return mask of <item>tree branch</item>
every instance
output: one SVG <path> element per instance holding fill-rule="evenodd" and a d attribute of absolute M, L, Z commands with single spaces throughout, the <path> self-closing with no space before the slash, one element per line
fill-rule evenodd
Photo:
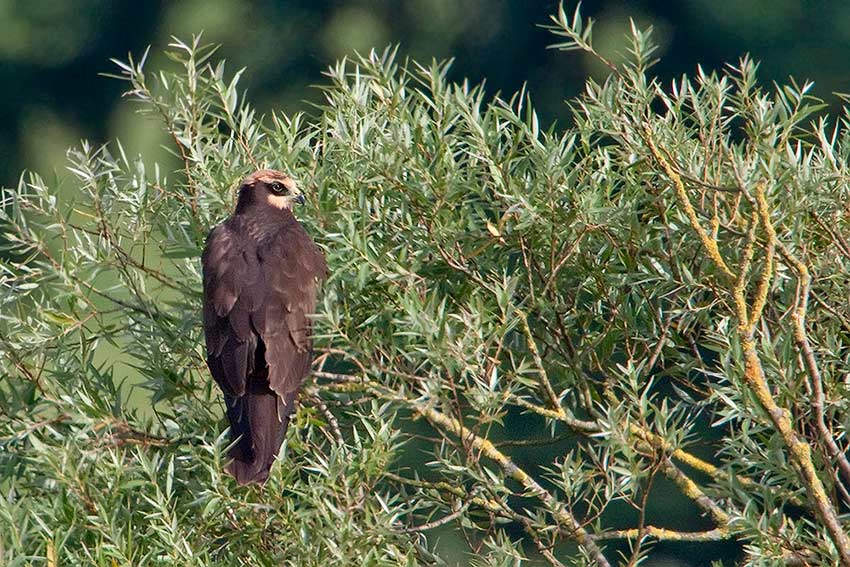
<path fill-rule="evenodd" d="M 421 402 L 414 401 L 410 404 L 419 413 L 434 424 L 458 436 L 463 435 L 475 450 L 480 451 L 483 455 L 497 463 L 504 472 L 520 484 L 526 491 L 539 499 L 546 507 L 554 519 L 592 556 L 599 567 L 610 567 L 610 564 L 594 541 L 592 537 L 572 514 L 535 480 L 519 467 L 506 455 L 501 452 L 488 440 L 478 436 L 464 427 L 455 419 L 444 414 Z"/>

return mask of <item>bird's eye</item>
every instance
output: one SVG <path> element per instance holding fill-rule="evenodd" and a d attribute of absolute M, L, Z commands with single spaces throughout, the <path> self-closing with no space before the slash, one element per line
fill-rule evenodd
<path fill-rule="evenodd" d="M 275 182 L 270 185 L 272 191 L 277 194 L 281 194 L 285 193 L 286 189 L 281 183 Z"/>

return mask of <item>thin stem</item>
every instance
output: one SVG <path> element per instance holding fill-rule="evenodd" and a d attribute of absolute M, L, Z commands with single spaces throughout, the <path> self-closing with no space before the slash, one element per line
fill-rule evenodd
<path fill-rule="evenodd" d="M 540 500 L 546 507 L 560 526 L 566 530 L 594 559 L 598 567 L 610 567 L 610 564 L 594 541 L 592 537 L 572 514 L 535 480 L 522 469 L 517 466 L 509 457 L 500 451 L 488 440 L 478 436 L 464 427 L 455 419 L 446 415 L 423 403 L 414 401 L 410 403 L 414 409 L 435 425 L 458 436 L 464 435 L 472 447 L 491 460 L 497 463 L 504 472 L 520 484 L 527 492 Z"/>

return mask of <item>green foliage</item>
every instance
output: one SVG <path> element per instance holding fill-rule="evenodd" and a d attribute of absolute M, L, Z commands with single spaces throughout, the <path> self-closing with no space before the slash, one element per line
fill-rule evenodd
<path fill-rule="evenodd" d="M 612 70 L 605 82 L 588 81 L 584 96 L 571 101 L 574 127 L 543 130 L 526 92 L 507 99 L 488 97 L 481 87 L 447 81 L 448 64 L 401 62 L 392 49 L 341 62 L 329 70 L 324 103 L 313 116 L 256 116 L 210 47 L 176 42 L 170 46 L 174 68 L 151 73 L 135 61 L 117 62 L 130 96 L 166 129 L 184 169 L 169 175 L 120 148 L 81 148 L 69 153 L 70 186 L 50 187 L 34 173 L 5 195 L 2 211 L 8 245 L 2 265 L 2 401 L 10 418 L 0 423 L 0 513 L 11 529 L 0 531 L 0 557 L 9 564 L 171 565 L 176 564 L 327 565 L 471 562 L 482 565 L 515 565 L 524 561 L 606 565 L 619 555 L 633 566 L 650 558 L 656 541 L 736 542 L 749 564 L 846 562 L 841 535 L 850 477 L 842 477 L 848 418 L 848 270 L 850 266 L 846 120 L 831 128 L 804 85 L 765 90 L 756 83 L 756 66 L 748 59 L 720 74 L 702 72 L 665 88 L 649 74 L 653 49 L 649 32 L 634 28 L 625 62 L 613 63 L 593 49 L 591 23 L 562 12 L 552 21 L 562 49 L 586 51 Z M 331 271 L 316 317 L 317 361 L 294 426 L 266 487 L 239 488 L 220 472 L 225 441 L 219 396 L 207 374 L 200 338 L 199 254 L 208 228 L 230 214 L 239 178 L 262 165 L 287 170 L 304 186 L 309 204 L 299 215 L 326 252 Z M 453 527 L 475 556 L 452 557 L 430 534 Z M 705 529 L 683 532 L 664 507 L 664 489 L 679 492 L 680 511 Z M 133 376 L 144 395 L 130 395 Z"/>

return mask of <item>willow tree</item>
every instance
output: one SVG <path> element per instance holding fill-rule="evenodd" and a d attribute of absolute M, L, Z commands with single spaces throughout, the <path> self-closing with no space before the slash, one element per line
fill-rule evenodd
<path fill-rule="evenodd" d="M 181 167 L 173 172 L 126 153 L 118 142 L 97 149 L 84 144 L 68 153 L 70 181 L 58 187 L 31 173 L 3 194 L 2 401 L 6 416 L 0 423 L 0 557 L 8 565 L 259 565 L 444 564 L 514 565 L 527 561 L 585 565 L 640 564 L 658 550 L 762 564 L 850 565 L 848 427 L 850 226 L 847 115 L 827 116 L 807 84 L 762 88 L 752 60 L 663 84 L 652 75 L 651 33 L 633 27 L 627 55 L 612 60 L 592 47 L 592 22 L 561 11 L 550 24 L 562 51 L 582 51 L 603 63 L 609 74 L 571 101 L 572 127 L 543 129 L 525 91 L 505 99 L 448 79 L 449 63 L 401 61 L 393 49 L 342 61 L 328 71 L 324 104 L 311 114 L 257 116 L 211 47 L 175 41 L 168 52 L 174 64 L 151 73 L 142 61 L 116 62 L 131 99 L 166 131 Z M 309 195 L 301 219 L 326 252 L 331 272 L 315 316 L 316 360 L 278 464 L 266 486 L 241 488 L 221 472 L 227 442 L 221 401 L 206 371 L 201 337 L 199 255 L 207 230 L 231 212 L 237 180 L 260 166 L 290 171 Z"/>

